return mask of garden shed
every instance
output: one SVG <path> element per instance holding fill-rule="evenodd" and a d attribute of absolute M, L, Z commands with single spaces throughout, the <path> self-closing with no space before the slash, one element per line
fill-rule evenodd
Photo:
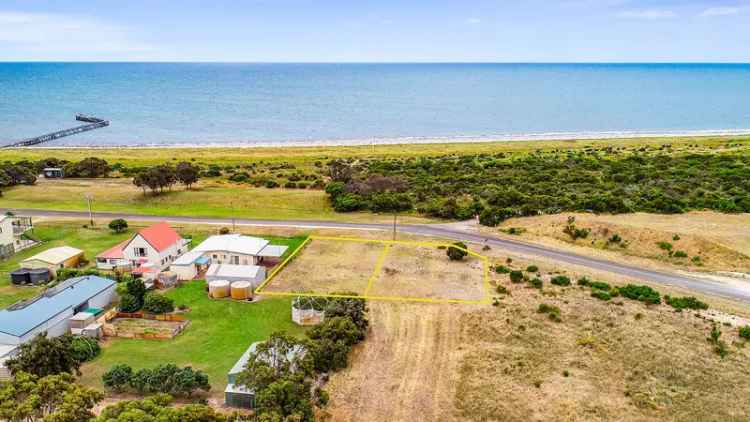
<path fill-rule="evenodd" d="M 21 261 L 20 268 L 35 269 L 48 269 L 53 276 L 56 276 L 56 270 L 64 268 L 73 268 L 78 266 L 83 259 L 84 251 L 79 249 L 67 246 L 61 246 L 48 249 L 38 254 Z"/>

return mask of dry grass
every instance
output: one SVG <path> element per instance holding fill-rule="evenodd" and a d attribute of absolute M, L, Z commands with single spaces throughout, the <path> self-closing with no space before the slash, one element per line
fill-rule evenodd
<path fill-rule="evenodd" d="M 376 267 L 377 262 L 383 250 L 383 245 L 379 243 L 351 242 L 315 239 L 309 242 L 301 252 L 266 286 L 265 290 L 280 292 L 311 292 L 328 294 L 338 292 L 351 292 L 362 295 L 368 286 L 368 281 Z"/>
<path fill-rule="evenodd" d="M 729 215 L 712 212 L 693 212 L 679 215 L 658 215 L 641 213 L 618 215 L 599 215 L 575 213 L 511 219 L 505 222 L 501 228 L 520 227 L 526 230 L 519 238 L 537 242 L 560 248 L 572 249 L 580 253 L 618 260 L 636 258 L 643 258 L 654 263 L 696 271 L 731 271 L 750 272 L 750 214 Z M 577 227 L 590 229 L 591 233 L 588 238 L 574 241 L 563 231 L 569 215 L 575 215 Z M 670 242 L 675 250 L 687 252 L 688 258 L 672 257 L 658 246 L 658 242 Z M 624 247 L 606 241 L 617 233 L 623 240 Z M 691 259 L 696 256 L 701 258 L 697 263 Z M 674 240 L 675 235 L 679 236 L 679 240 Z"/>
<path fill-rule="evenodd" d="M 485 295 L 483 283 L 483 260 L 469 254 L 461 261 L 452 261 L 447 258 L 445 250 L 431 247 L 397 244 L 391 246 L 379 276 L 373 284 L 370 295 L 377 296 L 465 300 L 482 300 Z"/>
<path fill-rule="evenodd" d="M 722 327 L 722 339 L 729 344 L 730 354 L 722 360 L 707 341 L 711 324 L 691 312 L 676 313 L 666 305 L 648 307 L 643 304 L 620 298 L 605 303 L 589 296 L 588 291 L 575 287 L 563 288 L 546 284 L 542 292 L 502 280 L 511 294 L 502 299 L 500 306 L 371 303 L 372 329 L 367 341 L 356 351 L 350 368 L 334 376 L 329 386 L 332 399 L 328 416 L 335 421 L 387 420 L 392 421 L 434 420 L 447 421 L 609 421 L 613 420 L 638 421 L 742 421 L 750 419 L 750 357 L 745 342 L 738 339 L 736 328 Z M 562 322 L 554 322 L 536 310 L 541 302 L 560 307 Z"/>

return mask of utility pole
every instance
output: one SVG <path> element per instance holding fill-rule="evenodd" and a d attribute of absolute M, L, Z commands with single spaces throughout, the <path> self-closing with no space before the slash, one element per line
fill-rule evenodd
<path fill-rule="evenodd" d="M 92 195 L 88 193 L 84 195 L 87 201 L 90 221 L 90 225 L 93 229 L 94 223 L 92 209 Z"/>
<path fill-rule="evenodd" d="M 230 201 L 230 205 L 232 212 L 232 233 L 236 233 L 236 221 L 234 208 L 233 201 Z"/>
<path fill-rule="evenodd" d="M 392 240 L 396 241 L 396 231 L 397 219 L 397 215 L 395 212 L 393 215 L 393 229 Z"/>

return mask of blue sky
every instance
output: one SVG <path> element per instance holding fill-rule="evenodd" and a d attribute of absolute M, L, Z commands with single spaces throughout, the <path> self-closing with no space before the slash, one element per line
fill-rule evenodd
<path fill-rule="evenodd" d="M 53 61 L 244 61 L 287 62 L 440 62 L 444 61 L 529 62 L 750 62 L 750 0 L 658 0 L 399 0 L 358 1 L 354 0 L 282 0 L 210 1 L 182 0 L 74 1 L 0 0 L 0 61 L 48 60 Z"/>

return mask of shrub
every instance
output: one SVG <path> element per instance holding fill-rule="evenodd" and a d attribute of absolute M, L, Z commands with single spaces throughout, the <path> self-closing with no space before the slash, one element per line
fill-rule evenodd
<path fill-rule="evenodd" d="M 345 193 L 347 194 L 340 195 L 333 198 L 332 206 L 336 212 L 349 212 L 356 211 L 360 209 L 364 206 L 364 203 L 359 195 L 350 193 Z"/>
<path fill-rule="evenodd" d="M 551 305 L 545 303 L 541 303 L 538 307 L 537 312 L 541 314 L 547 314 L 549 319 L 556 322 L 562 322 L 560 317 L 561 311 L 557 306 Z"/>
<path fill-rule="evenodd" d="M 668 251 L 672 251 L 673 247 L 674 246 L 670 243 L 665 241 L 659 241 L 661 242 L 657 242 L 657 246 L 661 249 L 670 252 Z"/>
<path fill-rule="evenodd" d="M 582 277 L 577 280 L 577 284 L 580 286 L 588 286 L 590 283 L 590 281 L 586 276 Z"/>
<path fill-rule="evenodd" d="M 628 284 L 628 285 L 618 288 L 620 294 L 629 299 L 641 301 L 648 304 L 657 304 L 661 303 L 660 294 L 649 286 Z"/>
<path fill-rule="evenodd" d="M 613 234 L 608 240 L 609 243 L 613 243 L 618 244 L 622 242 L 622 240 L 621 236 L 617 234 Z"/>
<path fill-rule="evenodd" d="M 688 309 L 701 310 L 708 309 L 708 304 L 705 303 L 699 300 L 694 297 L 672 297 L 666 294 L 665 298 L 665 302 L 669 305 L 676 309 Z"/>
<path fill-rule="evenodd" d="M 688 254 L 684 251 L 678 250 L 674 252 L 673 256 L 677 258 L 687 258 L 688 256 Z"/>
<path fill-rule="evenodd" d="M 750 325 L 746 325 L 738 329 L 738 333 L 739 337 L 744 338 L 742 339 L 750 340 Z"/>
<path fill-rule="evenodd" d="M 174 395 L 184 395 L 189 396 L 197 390 L 210 391 L 210 386 L 207 376 L 200 370 L 194 370 L 190 367 L 180 368 L 173 364 L 167 364 L 163 365 L 159 365 L 152 369 L 145 368 L 140 370 L 133 374 L 130 380 L 130 387 L 140 394 L 164 393 Z"/>
<path fill-rule="evenodd" d="M 116 233 L 121 233 L 125 231 L 128 227 L 128 223 L 123 219 L 114 219 L 109 223 L 108 227 L 113 231 Z"/>
<path fill-rule="evenodd" d="M 154 292 L 150 292 L 145 296 L 143 309 L 148 312 L 156 314 L 162 314 L 174 311 L 174 303 L 173 299 L 161 294 Z"/>
<path fill-rule="evenodd" d="M 451 260 L 458 261 L 463 259 L 464 257 L 468 255 L 466 243 L 465 245 L 463 242 L 456 242 L 447 248 L 446 254 Z"/>
<path fill-rule="evenodd" d="M 137 300 L 133 295 L 128 293 L 121 295 L 120 300 L 119 307 L 118 307 L 121 312 L 131 313 L 136 312 L 140 309 L 140 305 Z"/>
<path fill-rule="evenodd" d="M 527 272 L 532 273 L 537 273 L 539 270 L 537 266 L 535 265 L 529 265 L 526 270 Z"/>
<path fill-rule="evenodd" d="M 496 288 L 497 293 L 502 294 L 507 294 L 508 292 L 507 288 L 506 287 L 502 285 L 498 285 Z"/>
<path fill-rule="evenodd" d="M 594 281 L 589 283 L 589 286 L 593 289 L 608 291 L 612 288 L 611 287 L 608 283 L 598 281 Z"/>
<path fill-rule="evenodd" d="M 101 348 L 97 340 L 93 338 L 82 336 L 75 336 L 72 340 L 71 344 L 74 357 L 80 362 L 86 362 L 91 360 L 100 354 Z"/>
<path fill-rule="evenodd" d="M 519 283 L 523 281 L 523 272 L 518 270 L 514 270 L 509 272 L 509 277 L 511 282 L 514 283 Z"/>
<path fill-rule="evenodd" d="M 133 371 L 131 367 L 125 364 L 118 364 L 109 369 L 102 377 L 103 384 L 105 388 L 120 392 L 125 391 L 130 384 L 133 375 Z"/>
<path fill-rule="evenodd" d="M 221 235 L 225 235 L 230 233 L 230 229 L 227 227 L 221 227 L 219 230 L 219 234 Z"/>
<path fill-rule="evenodd" d="M 609 301 L 612 297 L 610 293 L 606 291 L 597 289 L 593 289 L 591 293 L 591 296 L 604 301 Z"/>
<path fill-rule="evenodd" d="M 541 289 L 543 286 L 543 281 L 539 278 L 536 277 L 528 281 L 530 285 L 530 286 L 537 289 Z"/>
<path fill-rule="evenodd" d="M 569 286 L 571 283 L 569 277 L 563 275 L 560 275 L 553 277 L 550 281 L 552 284 L 560 286 Z"/>
<path fill-rule="evenodd" d="M 499 265 L 495 267 L 495 272 L 501 274 L 506 274 L 511 272 L 511 270 L 505 266 L 503 265 Z"/>

